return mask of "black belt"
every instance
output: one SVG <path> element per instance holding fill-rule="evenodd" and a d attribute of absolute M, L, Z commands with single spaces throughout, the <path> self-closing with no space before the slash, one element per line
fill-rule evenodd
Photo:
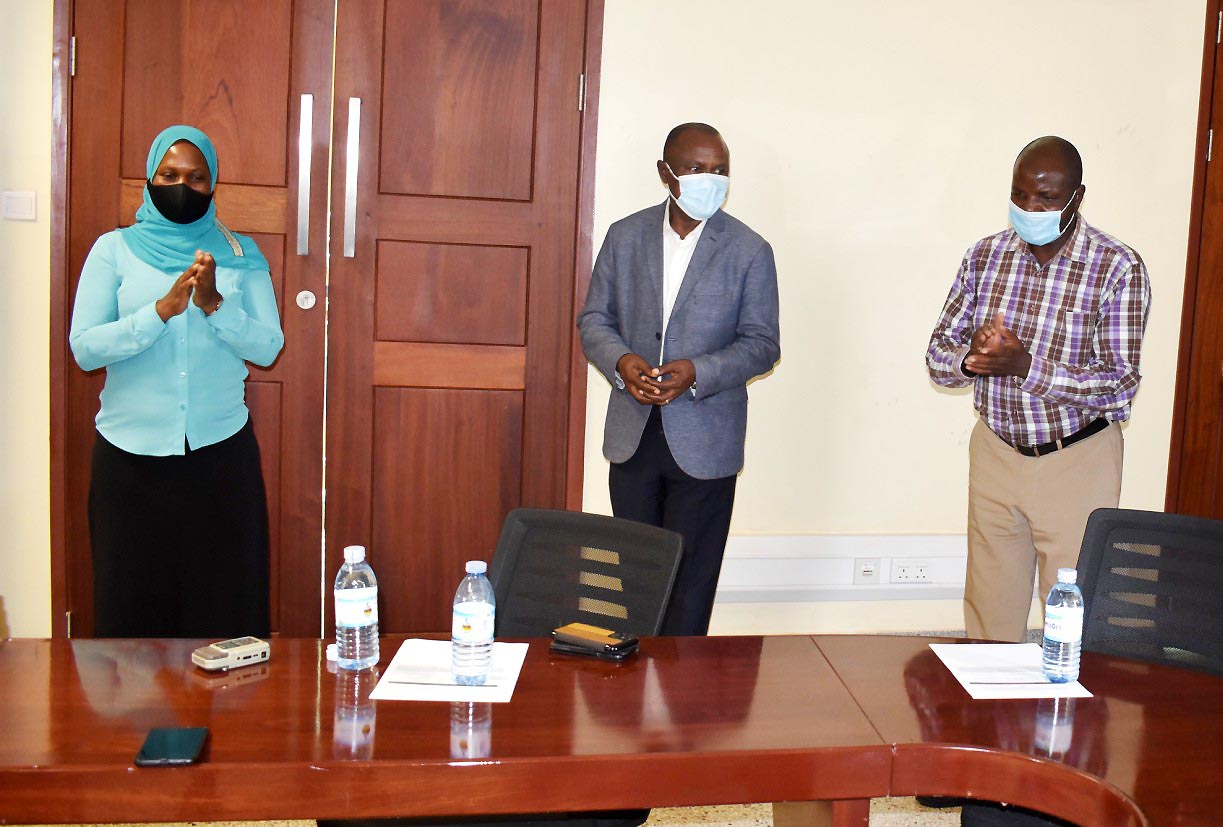
<path fill-rule="evenodd" d="M 1075 433 L 1057 440 L 1038 445 L 1014 445 L 1015 450 L 1024 455 L 1034 457 L 1038 457 L 1050 454 L 1095 434 L 1107 428 L 1110 420 L 1101 417 Z"/>

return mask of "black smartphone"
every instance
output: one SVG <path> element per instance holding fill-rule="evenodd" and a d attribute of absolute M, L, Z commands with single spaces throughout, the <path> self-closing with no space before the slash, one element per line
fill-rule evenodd
<path fill-rule="evenodd" d="M 581 655 L 611 661 L 623 661 L 638 651 L 638 645 L 635 639 L 632 643 L 613 649 L 594 649 L 586 646 L 568 643 L 554 638 L 550 645 L 550 651 L 555 653 Z"/>
<path fill-rule="evenodd" d="M 137 766 L 176 766 L 197 763 L 208 735 L 207 727 L 194 728 L 154 728 L 150 730 L 134 761 Z"/>
<path fill-rule="evenodd" d="M 583 654 L 615 660 L 622 659 L 634 653 L 638 647 L 638 639 L 612 630 L 580 623 L 570 623 L 553 630 L 552 651 L 576 654 Z"/>

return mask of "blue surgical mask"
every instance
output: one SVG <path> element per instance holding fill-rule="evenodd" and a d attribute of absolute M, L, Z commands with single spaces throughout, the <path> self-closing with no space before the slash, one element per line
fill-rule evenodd
<path fill-rule="evenodd" d="M 1060 225 L 1062 213 L 1069 207 L 1077 193 L 1077 189 L 1064 207 L 1057 211 L 1026 211 L 1020 208 L 1012 201 L 1008 202 L 1008 212 L 1010 224 L 1022 240 L 1033 246 L 1041 246 L 1052 242 L 1064 232 Z"/>
<path fill-rule="evenodd" d="M 678 207 L 688 216 L 698 221 L 703 221 L 711 217 L 719 209 L 726 199 L 729 187 L 729 176 L 707 173 L 696 173 L 677 177 L 668 164 L 664 164 L 673 177 L 679 182 L 681 195 L 674 200 Z"/>

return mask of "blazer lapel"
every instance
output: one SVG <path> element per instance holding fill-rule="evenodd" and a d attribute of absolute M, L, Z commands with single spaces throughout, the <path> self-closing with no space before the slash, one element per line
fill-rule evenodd
<path fill-rule="evenodd" d="M 719 210 L 707 222 L 703 230 L 686 271 L 671 312 L 671 319 L 675 317 L 695 285 L 705 273 L 718 245 L 719 237 L 724 226 L 724 212 Z"/>
<path fill-rule="evenodd" d="M 663 272 L 663 224 L 666 214 L 666 201 L 653 214 L 657 220 L 651 223 L 646 233 L 644 249 L 648 268 L 647 279 L 651 304 L 649 309 L 660 325 L 662 308 Z"/>

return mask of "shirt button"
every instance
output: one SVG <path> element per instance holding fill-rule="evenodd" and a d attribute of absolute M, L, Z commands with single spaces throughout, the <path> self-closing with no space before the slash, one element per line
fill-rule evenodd
<path fill-rule="evenodd" d="M 179 375 L 180 378 L 186 378 L 187 375 L 186 372 L 180 372 Z"/>
<path fill-rule="evenodd" d="M 185 338 L 180 338 L 180 344 L 185 344 L 186 341 Z"/>
<path fill-rule="evenodd" d="M 186 409 L 186 405 L 184 404 L 180 404 L 179 407 L 180 411 L 185 411 Z"/>

